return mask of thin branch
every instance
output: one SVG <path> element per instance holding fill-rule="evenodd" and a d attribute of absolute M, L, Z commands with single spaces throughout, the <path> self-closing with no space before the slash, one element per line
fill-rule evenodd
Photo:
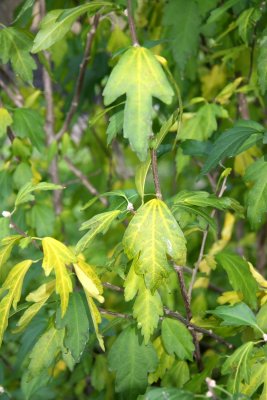
<path fill-rule="evenodd" d="M 94 39 L 100 16 L 96 14 L 93 19 L 92 27 L 91 28 L 87 35 L 87 37 L 85 49 L 83 59 L 80 65 L 79 73 L 72 100 L 68 111 L 66 117 L 60 130 L 56 135 L 56 140 L 59 141 L 64 134 L 69 128 L 70 124 L 79 104 L 79 102 L 83 85 L 87 66 L 90 60 L 91 56 L 91 52 L 93 40 Z"/>
<path fill-rule="evenodd" d="M 129 25 L 131 36 L 133 46 L 138 46 L 140 45 L 137 37 L 136 29 L 133 15 L 132 6 L 132 0 L 127 0 L 127 14 Z"/>
<path fill-rule="evenodd" d="M 155 149 L 151 149 L 151 161 L 152 169 L 154 184 L 155 188 L 156 196 L 158 199 L 162 200 L 162 195 L 159 178 L 158 171 L 157 154 Z"/>
<path fill-rule="evenodd" d="M 16 231 L 17 233 L 25 238 L 27 238 L 31 239 L 32 243 L 36 249 L 41 250 L 37 243 L 35 239 L 33 239 L 23 230 L 11 219 L 10 220 L 10 227 Z"/>
<path fill-rule="evenodd" d="M 105 310 L 105 309 L 98 307 L 100 308 L 98 308 L 101 314 L 105 315 L 109 315 L 120 318 L 127 319 L 131 319 L 133 318 L 132 315 L 128 314 L 126 314 L 115 312 L 109 310 Z"/>
<path fill-rule="evenodd" d="M 111 290 L 122 293 L 124 292 L 124 289 L 118 286 L 112 284 L 108 282 L 104 282 L 103 285 L 105 287 Z"/>
<path fill-rule="evenodd" d="M 64 159 L 67 164 L 69 168 L 74 174 L 74 175 L 78 177 L 81 182 L 87 189 L 91 194 L 95 196 L 99 196 L 99 192 L 97 190 L 92 184 L 89 180 L 71 161 L 66 155 L 64 158 Z M 109 205 L 107 199 L 103 197 L 99 197 L 100 202 L 105 206 Z"/>
<path fill-rule="evenodd" d="M 0 87 L 4 90 L 7 95 L 11 100 L 17 107 L 23 107 L 23 102 L 21 98 L 21 97 L 14 93 L 12 89 L 7 85 L 6 84 L 1 78 L 0 81 Z"/>
<path fill-rule="evenodd" d="M 198 259 L 193 270 L 192 277 L 189 288 L 188 293 L 189 303 L 191 303 L 192 292 L 193 288 L 196 278 L 199 268 L 199 266 L 202 260 L 204 255 L 205 247 L 209 230 L 209 226 L 208 224 L 203 234 L 200 250 L 199 254 Z M 222 197 L 222 196 L 225 191 L 227 187 L 226 184 L 227 180 L 227 176 L 225 176 L 220 190 L 218 194 L 217 195 L 218 198 Z M 211 218 L 213 218 L 216 212 L 215 208 L 211 213 Z"/>
<path fill-rule="evenodd" d="M 183 274 L 183 269 L 176 266 L 181 292 L 183 299 L 186 312 L 186 319 L 188 324 L 189 324 L 191 319 L 192 319 L 192 312 L 190 306 L 190 302 L 188 296 L 186 287 Z M 200 372 L 203 370 L 203 365 L 201 357 L 201 355 L 199 343 L 196 333 L 194 330 L 190 330 L 190 332 L 192 336 L 195 348 L 195 357 L 198 368 Z"/>

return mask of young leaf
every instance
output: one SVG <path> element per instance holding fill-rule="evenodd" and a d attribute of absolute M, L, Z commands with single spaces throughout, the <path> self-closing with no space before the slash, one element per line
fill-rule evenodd
<path fill-rule="evenodd" d="M 10 126 L 11 125 L 13 121 L 11 116 L 8 111 L 4 108 L 1 107 L 0 110 L 0 138 L 6 135 L 7 130 L 8 126 Z"/>
<path fill-rule="evenodd" d="M 9 314 L 12 304 L 14 309 L 16 310 L 17 304 L 20 300 L 23 282 L 25 276 L 28 270 L 32 264 L 32 260 L 26 260 L 19 263 L 14 266 L 9 273 L 7 277 L 0 290 L 0 295 L 8 291 L 5 295 L 0 302 L 0 346 L 1 346 L 3 338 L 4 333 L 8 325 L 8 318 Z"/>
<path fill-rule="evenodd" d="M 95 272 L 92 267 L 80 258 L 78 258 L 78 262 L 74 263 L 74 267 L 76 274 L 84 289 L 85 289 L 89 296 L 96 298 L 99 302 L 103 303 L 105 299 L 101 295 L 103 292 L 103 288 L 100 280 Z"/>
<path fill-rule="evenodd" d="M 257 298 L 256 294 L 258 289 L 257 283 L 250 271 L 249 264 L 243 259 L 238 255 L 224 252 L 226 253 L 219 253 L 216 257 L 217 262 L 226 270 L 230 283 L 234 290 L 241 292 L 245 300 L 252 308 L 256 308 L 257 304 Z"/>
<path fill-rule="evenodd" d="M 246 171 L 244 178 L 245 182 L 252 182 L 254 183 L 253 187 L 249 190 L 247 202 L 248 204 L 248 212 L 247 210 L 249 220 L 253 228 L 256 228 L 260 226 L 263 220 L 263 216 L 267 211 L 267 163 L 263 157 L 249 166 Z"/>
<path fill-rule="evenodd" d="M 172 355 L 176 354 L 179 359 L 183 360 L 185 359 L 192 360 L 193 358 L 194 345 L 192 340 L 192 336 L 188 329 L 181 322 L 167 318 L 165 318 L 162 323 L 162 339 L 165 347 L 168 353 Z"/>
<path fill-rule="evenodd" d="M 119 210 L 113 210 L 96 215 L 89 220 L 83 223 L 80 230 L 89 230 L 79 241 L 76 246 L 76 254 L 81 253 L 89 244 L 93 240 L 97 234 L 102 233 L 106 233 L 109 228 L 111 224 L 118 216 L 122 212 Z"/>
<path fill-rule="evenodd" d="M 72 286 L 72 282 L 69 274 L 67 270 L 67 265 L 76 262 L 76 258 L 73 254 L 65 245 L 58 241 L 50 237 L 44 237 L 42 241 L 44 255 L 43 262 L 42 266 L 47 277 L 53 269 L 56 277 L 56 293 L 60 295 L 62 318 L 66 312 L 68 305 L 69 299 L 69 295 L 73 290 Z"/>
<path fill-rule="evenodd" d="M 168 208 L 164 202 L 157 199 L 153 199 L 139 208 L 127 228 L 123 240 L 123 245 L 127 256 L 131 259 L 136 258 L 135 267 L 137 272 L 144 275 L 146 286 L 153 291 L 161 284 L 162 280 L 168 276 L 170 268 L 167 258 L 168 254 L 177 264 L 184 265 L 186 258 L 186 241 L 182 231 Z"/>
<path fill-rule="evenodd" d="M 13 123 L 13 127 L 15 134 L 23 138 L 28 137 L 33 145 L 40 151 L 44 150 L 45 140 L 45 132 L 43 126 L 44 126 L 44 122 L 40 114 L 35 110 L 24 108 L 18 108 L 14 110 L 13 118 L 14 122 Z"/>
<path fill-rule="evenodd" d="M 37 68 L 35 62 L 29 53 L 32 45 L 32 42 L 28 35 L 26 35 L 23 31 L 13 27 L 9 27 L 0 30 L 0 45 L 1 51 L 0 58 L 5 65 L 9 61 L 10 61 L 14 70 L 15 74 L 19 76 L 23 80 L 31 83 L 33 78 L 33 71 Z"/>
<path fill-rule="evenodd" d="M 95 12 L 105 6 L 112 7 L 112 3 L 103 1 L 96 1 L 94 2 L 87 3 L 77 7 L 65 10 L 54 10 L 49 12 L 41 22 L 40 30 L 36 36 L 34 40 L 32 51 L 33 53 L 37 53 L 50 47 L 55 43 L 63 38 L 71 28 L 76 19 L 83 14 L 89 11 Z"/>
<path fill-rule="evenodd" d="M 22 237 L 21 235 L 14 235 L 3 238 L 0 242 L 0 271 L 4 264 L 8 259 L 14 246 Z"/>
<path fill-rule="evenodd" d="M 139 287 L 138 294 L 133 307 L 133 316 L 137 319 L 138 323 L 138 328 L 140 328 L 146 345 L 149 341 L 150 337 L 153 333 L 158 324 L 159 317 L 163 315 L 163 307 L 161 299 L 159 293 L 156 291 L 153 295 L 150 290 L 146 288 L 145 284 L 143 282 Z"/>
<path fill-rule="evenodd" d="M 164 73 L 160 64 L 152 53 L 147 48 L 139 47 L 132 47 L 123 54 L 118 63 L 113 69 L 103 93 L 105 105 L 109 105 L 121 95 L 126 94 L 126 103 L 124 111 L 124 120 L 123 129 L 124 137 L 129 139 L 130 144 L 132 148 L 137 154 L 141 161 L 145 161 L 147 155 L 148 145 L 148 140 L 152 133 L 152 97 L 156 97 L 165 103 L 170 104 L 174 93 Z"/>
<path fill-rule="evenodd" d="M 215 142 L 209 156 L 206 161 L 203 167 L 201 174 L 206 174 L 217 165 L 218 165 L 220 161 L 227 157 L 232 157 L 244 151 L 255 144 L 263 136 L 264 128 L 259 124 L 252 121 L 247 121 L 239 121 L 236 126 L 222 133 L 219 137 Z"/>
<path fill-rule="evenodd" d="M 261 331 L 257 323 L 255 316 L 249 307 L 244 303 L 239 303 L 233 306 L 219 306 L 214 310 L 209 312 L 224 320 L 220 325 L 229 326 L 250 326 L 256 329 Z"/>
<path fill-rule="evenodd" d="M 238 392 L 242 381 L 249 383 L 250 378 L 251 374 L 251 368 L 249 363 L 254 344 L 253 342 L 247 342 L 238 348 L 226 361 L 223 365 L 222 369 L 222 373 L 225 374 L 230 373 L 234 373 L 233 392 L 234 393 Z"/>
<path fill-rule="evenodd" d="M 40 191 L 55 190 L 59 190 L 63 189 L 63 187 L 59 185 L 53 184 L 54 183 L 41 182 L 35 185 L 30 182 L 24 185 L 19 191 L 16 198 L 15 205 L 16 207 L 26 202 L 29 202 L 34 200 L 34 195 L 33 197 L 32 192 L 40 190 Z"/>
<path fill-rule="evenodd" d="M 37 376 L 50 367 L 55 361 L 57 356 L 61 350 L 63 343 L 64 333 L 64 329 L 59 330 L 52 326 L 39 338 L 39 339 L 34 346 L 29 356 L 30 360 L 28 368 L 27 375 L 29 380 Z M 42 351 L 39 350 L 42 349 Z"/>
<path fill-rule="evenodd" d="M 171 0 L 165 5 L 164 12 L 163 24 L 166 28 L 167 37 L 171 40 L 172 50 L 174 58 L 182 73 L 189 58 L 190 57 L 196 56 L 199 38 L 200 28 L 200 21 L 201 23 L 198 6 L 194 0 L 188 0 L 185 2 L 182 0 Z"/>
<path fill-rule="evenodd" d="M 140 343 L 138 336 L 134 327 L 128 327 L 118 336 L 111 349 L 108 358 L 110 369 L 116 372 L 116 391 L 125 395 L 130 400 L 135 400 L 139 394 L 141 394 L 145 391 L 147 383 L 147 374 L 154 371 L 157 366 L 157 356 L 152 344 L 145 345 L 144 343 Z"/>
<path fill-rule="evenodd" d="M 76 363 L 79 362 L 89 338 L 89 322 L 86 311 L 85 305 L 81 297 L 80 293 L 75 292 L 70 295 L 69 304 L 67 311 L 63 319 L 58 318 L 57 325 L 59 329 L 65 328 L 64 346 L 69 350 Z"/>

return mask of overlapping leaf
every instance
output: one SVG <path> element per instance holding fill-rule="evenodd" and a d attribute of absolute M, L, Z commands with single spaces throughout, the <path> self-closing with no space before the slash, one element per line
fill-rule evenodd
<path fill-rule="evenodd" d="M 128 138 L 132 148 L 137 154 L 141 161 L 145 161 L 147 155 L 148 145 L 148 140 L 152 133 L 152 97 L 155 97 L 168 104 L 171 103 L 174 93 L 164 73 L 160 64 L 152 53 L 148 49 L 139 46 L 132 47 L 123 54 L 117 65 L 113 69 L 103 93 L 105 105 L 108 105 L 117 99 L 121 95 L 126 94 L 126 103 L 124 111 L 124 120 L 123 129 L 124 137 Z"/>
<path fill-rule="evenodd" d="M 165 318 L 162 323 L 162 339 L 165 347 L 168 353 L 172 355 L 176 354 L 179 359 L 183 360 L 185 359 L 192 360 L 193 356 L 194 346 L 191 333 L 189 331 L 181 322 L 167 318 Z"/>
<path fill-rule="evenodd" d="M 44 252 L 44 257 L 42 266 L 47 277 L 53 269 L 56 277 L 56 293 L 60 295 L 62 317 L 65 314 L 68 306 L 69 298 L 69 294 L 73 291 L 72 283 L 67 267 L 69 264 L 76 262 L 76 258 L 72 252 L 62 243 L 50 237 L 46 237 L 42 239 L 43 250 Z"/>
<path fill-rule="evenodd" d="M 0 243 L 0 269 L 8 259 L 14 246 L 22 237 L 21 235 L 11 235 L 13 236 L 8 236 L 2 239 Z"/>
<path fill-rule="evenodd" d="M 101 295 L 103 292 L 103 288 L 100 280 L 93 268 L 82 259 L 80 258 L 79 257 L 77 263 L 74 263 L 74 267 L 76 274 L 84 289 L 88 294 L 89 296 L 94 298 L 98 300 L 99 302 L 103 303 L 104 299 L 102 295 Z"/>
<path fill-rule="evenodd" d="M 146 285 L 150 290 L 154 291 L 168 275 L 170 271 L 170 267 L 167 259 L 167 255 L 177 263 L 184 266 L 186 258 L 186 242 L 183 234 L 177 222 L 164 202 L 157 199 L 153 199 L 138 209 L 126 230 L 123 240 L 123 245 L 126 253 L 130 259 L 135 259 L 135 269 L 138 274 L 143 274 Z"/>

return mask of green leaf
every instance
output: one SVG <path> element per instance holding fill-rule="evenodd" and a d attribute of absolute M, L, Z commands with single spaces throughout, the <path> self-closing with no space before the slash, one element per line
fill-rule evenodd
<path fill-rule="evenodd" d="M 45 138 L 44 123 L 43 119 L 39 113 L 35 110 L 24 108 L 18 108 L 14 110 L 13 118 L 14 122 L 13 127 L 15 134 L 23 138 L 28 137 L 33 145 L 40 151 L 44 150 L 45 142 Z"/>
<path fill-rule="evenodd" d="M 42 239 L 42 243 L 44 255 L 43 262 L 42 266 L 47 277 L 53 269 L 56 277 L 56 293 L 60 295 L 62 318 L 67 311 L 69 300 L 69 294 L 73 291 L 71 278 L 67 270 L 67 266 L 76 261 L 76 257 L 73 254 L 65 245 L 58 241 L 50 237 L 46 237 Z"/>
<path fill-rule="evenodd" d="M 31 39 L 23 31 L 13 27 L 9 27 L 0 30 L 0 47 L 1 49 L 0 58 L 4 64 L 10 61 L 14 70 L 15 74 L 25 81 L 31 83 L 33 78 L 33 71 L 37 68 L 35 62 L 29 53 L 32 45 Z"/>
<path fill-rule="evenodd" d="M 249 307 L 244 303 L 239 303 L 233 306 L 219 306 L 214 310 L 209 312 L 224 320 L 220 325 L 227 326 L 250 326 L 256 329 L 261 331 L 257 323 L 255 316 Z"/>
<path fill-rule="evenodd" d="M 57 324 L 57 328 L 61 329 L 65 328 L 64 346 L 69 350 L 72 356 L 76 362 L 79 362 L 89 338 L 89 322 L 85 306 L 85 305 L 79 292 L 75 292 L 70 295 L 69 304 L 67 311 L 63 319 L 58 318 Z"/>
<path fill-rule="evenodd" d="M 100 280 L 93 268 L 93 267 L 86 263 L 82 258 L 78 258 L 78 259 L 77 263 L 74 263 L 74 267 L 76 274 L 84 289 L 85 289 L 89 296 L 96 298 L 99 302 L 103 303 L 105 299 L 101 295 L 103 292 L 103 288 Z"/>
<path fill-rule="evenodd" d="M 168 38 L 172 40 L 172 50 L 174 58 L 182 73 L 189 58 L 196 56 L 198 45 L 201 19 L 200 18 L 198 6 L 194 0 L 187 0 L 186 2 L 183 0 L 170 0 L 166 5 L 164 9 L 163 25 L 166 27 L 166 34 Z"/>
<path fill-rule="evenodd" d="M 226 157 L 232 157 L 244 151 L 255 144 L 263 136 L 264 129 L 261 125 L 253 121 L 242 120 L 237 123 L 234 127 L 222 133 L 219 137 L 215 142 L 209 156 L 206 161 L 204 165 L 201 173 L 202 175 L 207 173 L 216 166 Z"/>
<path fill-rule="evenodd" d="M 247 342 L 238 348 L 226 361 L 223 365 L 222 369 L 222 373 L 225 374 L 229 373 L 234 374 L 233 393 L 239 392 L 241 382 L 243 381 L 249 383 L 251 372 L 250 362 L 251 358 L 251 354 L 254 346 L 254 342 Z"/>
<path fill-rule="evenodd" d="M 208 207 L 215 208 L 219 210 L 231 209 L 235 209 L 242 210 L 242 208 L 237 201 L 228 197 L 223 197 L 219 198 L 215 195 L 204 191 L 192 191 L 182 190 L 171 200 L 175 206 L 179 206 L 180 204 L 192 206 L 203 207 Z"/>
<path fill-rule="evenodd" d="M 245 182 L 253 182 L 253 186 L 249 191 L 247 200 L 248 208 L 247 212 L 250 223 L 253 228 L 258 228 L 262 223 L 264 219 L 264 216 L 267 211 L 267 160 L 266 162 L 263 156 L 262 158 L 258 160 L 249 166 L 246 171 L 244 178 Z"/>
<path fill-rule="evenodd" d="M 10 126 L 11 125 L 13 121 L 11 116 L 8 111 L 4 108 L 1 107 L 0 110 L 0 138 L 6 135 L 8 126 Z"/>
<path fill-rule="evenodd" d="M 118 111 L 118 112 L 112 115 L 109 119 L 109 124 L 107 130 L 107 144 L 109 145 L 112 141 L 122 130 L 123 129 L 124 113 L 123 111 Z"/>
<path fill-rule="evenodd" d="M 260 42 L 259 55 L 258 53 L 257 62 L 258 81 L 262 94 L 265 94 L 267 86 L 267 36 L 264 36 Z"/>
<path fill-rule="evenodd" d="M 160 400 L 164 399 L 173 400 L 194 400 L 195 398 L 194 394 L 190 392 L 178 389 L 172 388 L 152 388 L 144 395 L 143 399 L 146 400 Z"/>
<path fill-rule="evenodd" d="M 182 147 L 183 153 L 184 155 L 188 155 L 200 157 L 207 157 L 210 153 L 212 146 L 212 142 L 208 141 L 203 142 L 195 140 L 186 140 L 180 144 L 181 149 Z"/>
<path fill-rule="evenodd" d="M 34 200 L 34 195 L 33 197 L 32 192 L 37 191 L 58 190 L 64 189 L 63 188 L 63 186 L 54 184 L 53 183 L 41 182 L 37 184 L 32 184 L 34 183 L 28 182 L 20 189 L 17 195 L 15 203 L 15 207 L 24 203 L 29 202 Z"/>
<path fill-rule="evenodd" d="M 257 308 L 257 298 L 256 294 L 258 289 L 258 285 L 256 281 L 252 275 L 248 263 L 238 255 L 224 252 L 225 253 L 219 253 L 216 257 L 217 262 L 224 268 L 227 273 L 230 283 L 234 290 L 241 292 L 244 298 L 244 301 L 248 303 L 252 308 Z"/>
<path fill-rule="evenodd" d="M 187 359 L 192 361 L 193 357 L 194 347 L 192 336 L 187 327 L 178 321 L 167 318 L 165 318 L 162 323 L 162 339 L 165 347 L 168 353 L 172 355 L 176 354 L 178 358 L 182 360 Z"/>
<path fill-rule="evenodd" d="M 127 399 L 131 400 L 135 400 L 139 394 L 141 394 L 145 391 L 147 384 L 147 373 L 155 371 L 157 364 L 157 356 L 152 344 L 145 345 L 144 343 L 140 343 L 138 336 L 134 327 L 128 327 L 118 336 L 111 349 L 108 358 L 110 369 L 116 372 L 116 391 L 127 395 Z"/>
<path fill-rule="evenodd" d="M 30 362 L 28 368 L 27 375 L 29 380 L 37 376 L 47 369 L 52 366 L 55 361 L 57 356 L 61 350 L 63 343 L 64 333 L 64 329 L 58 330 L 52 325 L 39 339 L 34 346 L 29 356 Z M 39 350 L 42 349 L 42 351 Z"/>
<path fill-rule="evenodd" d="M 21 235 L 13 235 L 3 238 L 0 242 L 0 270 L 8 259 L 14 246 L 22 237 Z"/>
<path fill-rule="evenodd" d="M 194 140 L 205 141 L 211 136 L 213 132 L 217 130 L 217 121 L 216 117 L 228 118 L 228 113 L 221 106 L 214 104 L 204 104 L 195 114 L 193 117 L 183 123 L 181 131 L 179 134 L 179 139 L 183 141 L 186 140 Z"/>
<path fill-rule="evenodd" d="M 40 30 L 35 37 L 32 52 L 37 53 L 50 47 L 65 36 L 77 18 L 83 14 L 89 11 L 94 12 L 101 12 L 101 7 L 113 7 L 112 3 L 103 1 L 97 1 L 93 2 L 87 3 L 77 7 L 65 10 L 54 10 L 49 12 L 41 22 Z"/>
<path fill-rule="evenodd" d="M 36 232 L 39 237 L 50 235 L 52 235 L 54 230 L 55 215 L 54 211 L 51 207 L 46 205 L 42 203 L 36 203 L 31 209 L 29 214 L 30 222 L 31 226 L 36 229 Z"/>
<path fill-rule="evenodd" d="M 219 20 L 224 13 L 229 9 L 239 2 L 241 1 L 239 0 L 228 0 L 221 6 L 216 8 L 212 11 L 207 23 L 213 23 Z"/>
<path fill-rule="evenodd" d="M 0 289 L 0 296 L 7 291 L 9 291 L 5 295 L 0 302 L 0 346 L 1 346 L 3 338 L 4 333 L 8 325 L 8 317 L 12 304 L 15 311 L 17 307 L 17 304 L 20 300 L 23 282 L 25 276 L 28 270 L 32 264 L 32 260 L 25 260 L 15 265 L 13 268 L 12 268 L 3 284 Z"/>
<path fill-rule="evenodd" d="M 169 275 L 170 267 L 167 259 L 167 255 L 173 259 L 178 265 L 184 265 L 186 258 L 186 242 L 182 231 L 172 214 L 164 202 L 157 199 L 153 199 L 139 208 L 127 228 L 123 240 L 123 245 L 127 256 L 131 259 L 135 259 L 135 268 L 137 273 L 143 274 L 147 287 L 153 291 L 161 284 L 163 279 Z"/>
<path fill-rule="evenodd" d="M 16 23 L 23 15 L 27 10 L 33 6 L 35 0 L 26 0 L 21 8 L 21 9 L 16 18 L 13 22 L 14 23 Z"/>
<path fill-rule="evenodd" d="M 161 299 L 159 293 L 156 291 L 153 295 L 149 289 L 148 290 L 143 282 L 139 287 L 138 294 L 133 307 L 133 316 L 137 319 L 138 323 L 138 328 L 140 328 L 146 345 L 149 341 L 150 337 L 158 325 L 159 317 L 163 315 L 163 307 Z"/>
<path fill-rule="evenodd" d="M 135 183 L 137 191 L 141 197 L 142 201 L 142 203 L 144 202 L 145 184 L 146 179 L 149 169 L 151 162 L 151 160 L 150 159 L 138 165 L 136 170 L 135 177 Z"/>
<path fill-rule="evenodd" d="M 79 241 L 76 246 L 76 254 L 81 253 L 89 244 L 95 237 L 99 233 L 105 234 L 110 227 L 111 223 L 116 219 L 121 212 L 120 210 L 113 210 L 96 215 L 87 221 L 82 224 L 80 230 L 89 230 Z"/>
<path fill-rule="evenodd" d="M 254 27 L 256 23 L 260 18 L 262 14 L 261 13 L 259 9 L 251 7 L 252 8 L 245 9 L 238 18 L 236 22 L 238 27 L 238 31 L 241 38 L 244 42 L 247 46 L 249 41 L 248 37 Z"/>
<path fill-rule="evenodd" d="M 139 47 L 132 47 L 124 53 L 110 75 L 109 79 L 103 93 L 105 105 L 109 105 L 121 95 L 126 94 L 126 103 L 124 111 L 124 120 L 123 129 L 124 137 L 129 139 L 130 144 L 132 148 L 137 154 L 141 161 L 145 161 L 147 155 L 148 145 L 148 140 L 152 133 L 152 97 L 156 97 L 165 103 L 170 104 L 174 93 L 164 73 L 160 64 L 152 53 L 147 48 Z"/>
<path fill-rule="evenodd" d="M 154 372 L 150 373 L 148 379 L 148 383 L 151 384 L 158 381 L 158 380 L 163 378 L 167 370 L 169 370 L 173 365 L 175 361 L 175 357 L 168 354 L 166 351 L 162 341 L 162 338 L 163 337 L 159 336 L 153 341 L 153 345 L 156 350 L 159 361 L 157 368 Z"/>

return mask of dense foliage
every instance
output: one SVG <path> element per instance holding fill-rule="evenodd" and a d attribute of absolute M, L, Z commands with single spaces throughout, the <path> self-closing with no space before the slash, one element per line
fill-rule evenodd
<path fill-rule="evenodd" d="M 266 2 L 259 0 L 93 0 L 26 0 L 13 7 L 13 1 L 8 1 L 13 22 L 2 20 L 0 27 L 0 198 L 1 203 L 0 234 L 0 397 L 4 399 L 139 399 L 154 400 L 159 399 L 188 400 L 201 398 L 224 399 L 267 399 L 267 301 L 266 258 L 267 165 L 266 152 L 267 24 Z"/>

